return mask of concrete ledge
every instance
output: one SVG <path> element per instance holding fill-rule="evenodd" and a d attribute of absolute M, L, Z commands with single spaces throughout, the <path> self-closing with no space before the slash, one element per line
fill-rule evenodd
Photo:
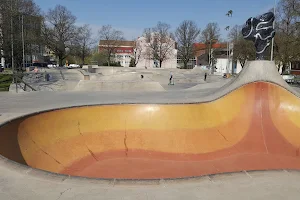
<path fill-rule="evenodd" d="M 83 80 L 90 80 L 90 76 L 86 71 L 81 69 L 82 70 L 78 70 L 83 76 Z"/>

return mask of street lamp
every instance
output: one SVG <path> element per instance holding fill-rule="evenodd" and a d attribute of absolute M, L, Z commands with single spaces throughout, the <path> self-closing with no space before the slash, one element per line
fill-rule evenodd
<path fill-rule="evenodd" d="M 22 23 L 22 53 L 23 57 L 22 62 L 23 60 L 23 64 L 22 68 L 25 68 L 25 48 L 24 33 L 24 14 L 22 14 L 21 22 L 22 20 L 21 25 Z"/>
<path fill-rule="evenodd" d="M 274 59 L 274 39 L 275 37 L 272 38 L 271 54 L 271 61 L 275 60 Z M 277 2 L 278 1 L 274 0 L 274 17 L 276 13 L 276 6 Z M 275 21 L 274 19 L 273 25 L 273 29 L 275 29 Z"/>
<path fill-rule="evenodd" d="M 11 27 L 11 63 L 12 61 L 11 65 L 13 73 L 14 73 L 14 43 L 13 39 L 14 41 L 13 34 L 13 1 L 11 0 L 11 25 L 10 23 Z M 13 77 L 13 81 L 15 81 L 14 79 Z"/>
<path fill-rule="evenodd" d="M 212 65 L 212 41 L 214 40 L 218 40 L 215 38 L 211 38 L 210 40 L 209 53 L 208 51 L 209 55 L 209 65 L 211 68 L 211 73 L 213 74 L 214 73 L 214 69 Z"/>

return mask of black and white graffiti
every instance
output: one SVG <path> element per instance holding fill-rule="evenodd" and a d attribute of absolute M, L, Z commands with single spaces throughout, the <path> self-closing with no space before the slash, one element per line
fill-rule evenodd
<path fill-rule="evenodd" d="M 270 45 L 272 39 L 275 35 L 275 29 L 274 31 L 273 25 L 275 18 L 274 13 L 270 12 L 262 15 L 256 18 L 249 18 L 246 23 L 242 30 L 242 33 L 245 39 L 253 41 L 255 43 L 256 53 L 256 59 L 259 60 L 264 60 L 266 57 L 266 51 L 267 49 Z"/>

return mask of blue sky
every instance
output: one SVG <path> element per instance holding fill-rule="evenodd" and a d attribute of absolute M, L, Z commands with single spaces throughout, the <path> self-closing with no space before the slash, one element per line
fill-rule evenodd
<path fill-rule="evenodd" d="M 143 33 L 144 28 L 153 27 L 159 21 L 165 22 L 171 25 L 173 31 L 184 20 L 194 20 L 199 26 L 203 30 L 208 22 L 217 22 L 220 26 L 223 38 L 226 37 L 225 27 L 237 24 L 242 24 L 251 16 L 256 16 L 265 12 L 274 6 L 274 0 L 149 0 L 145 1 L 137 0 L 112 0 L 110 1 L 104 0 L 34 0 L 41 8 L 44 13 L 50 8 L 54 8 L 58 4 L 65 6 L 77 17 L 77 25 L 89 24 L 95 34 L 102 25 L 110 24 L 115 28 L 123 31 L 126 39 L 130 40 L 139 36 Z M 233 10 L 233 17 L 231 18 L 226 17 L 225 15 L 229 9 Z"/>

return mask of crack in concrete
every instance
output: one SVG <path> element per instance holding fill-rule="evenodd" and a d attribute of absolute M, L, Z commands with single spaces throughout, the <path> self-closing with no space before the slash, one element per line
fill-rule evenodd
<path fill-rule="evenodd" d="M 85 145 L 86 147 L 93 158 L 97 161 L 99 161 L 96 156 L 92 151 L 87 145 L 86 143 Z M 77 126 L 78 124 L 78 130 L 80 135 L 83 137 L 83 135 L 80 128 L 80 123 L 79 120 Z"/>
<path fill-rule="evenodd" d="M 125 152 L 126 158 L 128 155 L 128 149 L 129 151 L 127 144 L 127 123 L 125 120 L 125 127 L 124 140 Z"/>
<path fill-rule="evenodd" d="M 79 120 L 77 125 L 79 133 L 82 137 L 83 135 L 80 128 L 80 123 Z"/>
<path fill-rule="evenodd" d="M 261 132 L 263 139 L 264 145 L 267 153 L 269 153 L 268 147 L 266 141 L 265 135 L 264 133 L 264 129 L 263 118 L 264 120 L 263 111 L 263 101 L 262 96 L 263 92 L 263 88 L 261 88 L 260 92 L 259 90 L 260 94 L 260 105 L 259 103 L 260 109 L 260 118 Z"/>
<path fill-rule="evenodd" d="M 73 188 L 69 188 L 60 193 L 60 196 L 55 200 L 59 200 L 65 192 L 66 192 L 72 189 Z"/>
<path fill-rule="evenodd" d="M 228 142 L 229 142 L 227 138 L 218 130 L 218 132 L 224 139 L 225 140 Z"/>
<path fill-rule="evenodd" d="M 64 165 L 61 163 L 48 153 L 44 150 L 34 141 L 30 135 L 26 132 L 27 135 L 36 146 L 44 153 L 50 157 L 56 162 L 61 165 Z"/>
<path fill-rule="evenodd" d="M 94 153 L 86 146 L 88 150 L 92 156 L 96 161 L 99 161 Z"/>

